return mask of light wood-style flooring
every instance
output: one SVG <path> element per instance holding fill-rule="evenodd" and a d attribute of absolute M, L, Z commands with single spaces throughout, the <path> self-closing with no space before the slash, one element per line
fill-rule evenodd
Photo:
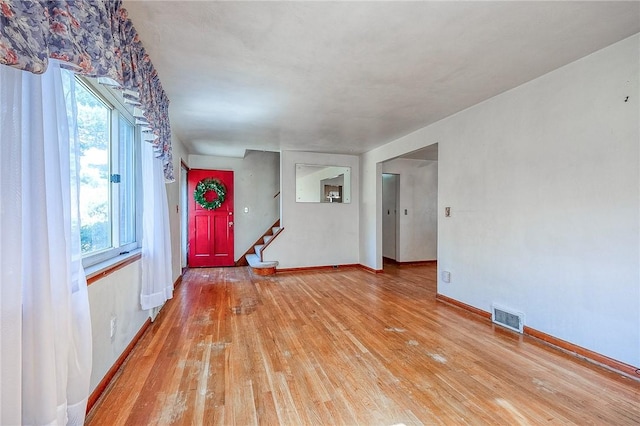
<path fill-rule="evenodd" d="M 494 326 L 488 320 L 436 301 L 435 266 L 399 267 L 385 264 L 385 273 L 376 275 L 357 268 L 278 274 L 271 277 L 256 276 L 247 268 L 188 269 L 181 285 L 142 339 L 87 419 L 87 425 L 254 425 L 408 425 L 419 424 L 526 425 L 555 424 L 640 425 L 640 383 L 565 354 L 535 340 Z"/>

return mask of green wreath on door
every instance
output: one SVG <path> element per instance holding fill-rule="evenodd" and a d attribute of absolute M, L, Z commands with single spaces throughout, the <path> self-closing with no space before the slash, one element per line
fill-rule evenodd
<path fill-rule="evenodd" d="M 226 188 L 219 180 L 211 178 L 205 178 L 197 183 L 194 193 L 194 199 L 202 208 L 209 210 L 214 210 L 220 207 L 224 201 L 226 196 Z M 214 191 L 217 195 L 217 197 L 211 201 L 207 201 L 205 195 L 210 191 Z"/>

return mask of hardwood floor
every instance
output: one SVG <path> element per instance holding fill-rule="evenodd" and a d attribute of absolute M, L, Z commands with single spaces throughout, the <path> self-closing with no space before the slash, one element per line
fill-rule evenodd
<path fill-rule="evenodd" d="M 253 275 L 248 268 L 189 269 L 173 298 L 161 312 L 87 419 L 87 425 L 252 424 L 313 425 L 478 424 L 506 425 L 523 424 L 640 424 L 640 383 L 548 347 L 534 339 L 493 326 L 487 320 L 435 301 L 435 265 L 403 267 L 385 266 L 385 273 L 374 275 L 356 268 L 274 275 L 267 277 Z"/>

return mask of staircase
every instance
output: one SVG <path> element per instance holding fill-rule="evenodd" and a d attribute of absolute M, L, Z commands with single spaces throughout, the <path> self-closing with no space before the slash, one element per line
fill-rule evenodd
<path fill-rule="evenodd" d="M 279 226 L 279 220 L 270 230 L 266 232 L 258 243 L 254 245 L 254 249 L 253 253 L 246 253 L 245 258 L 249 265 L 257 275 L 273 275 L 279 262 L 275 261 L 263 261 L 262 250 L 284 229 Z"/>

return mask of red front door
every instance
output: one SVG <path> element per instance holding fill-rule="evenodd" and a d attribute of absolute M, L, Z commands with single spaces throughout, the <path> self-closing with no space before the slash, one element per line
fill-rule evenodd
<path fill-rule="evenodd" d="M 188 266 L 194 267 L 234 266 L 234 217 L 233 188 L 233 171 L 226 171 L 191 169 L 188 173 L 189 223 Z M 195 200 L 194 194 L 198 183 L 207 178 L 217 179 L 223 185 L 226 190 L 225 198 L 220 207 L 210 210 L 203 207 Z M 211 202 L 217 198 L 216 191 L 208 191 L 204 196 L 207 202 Z"/>

